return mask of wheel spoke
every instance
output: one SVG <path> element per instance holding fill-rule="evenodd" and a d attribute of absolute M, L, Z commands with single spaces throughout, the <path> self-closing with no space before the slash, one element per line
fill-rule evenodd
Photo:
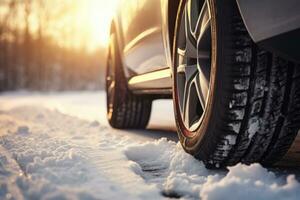
<path fill-rule="evenodd" d="M 198 36 L 197 43 L 201 43 L 202 42 L 204 38 L 207 38 L 204 36 L 209 36 L 210 34 L 211 28 L 211 24 L 209 20 L 206 24 L 205 23 L 201 29 L 201 31 Z"/>
<path fill-rule="evenodd" d="M 206 101 L 208 93 L 209 86 L 207 80 L 204 79 L 202 73 L 199 73 L 194 79 L 194 81 L 198 97 L 199 100 L 201 104 L 203 110 L 205 109 Z"/>
<path fill-rule="evenodd" d="M 194 33 L 196 40 L 200 40 L 199 39 L 204 32 L 208 29 L 209 29 L 210 25 L 211 15 L 210 17 L 208 1 L 206 0 L 203 5 L 199 15 L 197 21 L 194 31 Z"/>
<path fill-rule="evenodd" d="M 188 7 L 186 7 L 185 12 L 185 16 L 184 14 L 185 20 L 185 28 L 186 44 L 185 51 L 187 56 L 191 58 L 197 58 L 197 43 L 196 39 L 195 39 L 191 29 L 190 21 L 190 17 L 188 13 L 189 11 Z"/>
<path fill-rule="evenodd" d="M 189 0 L 188 3 L 187 7 L 185 8 L 187 8 L 190 24 L 189 22 L 190 28 L 190 32 L 193 33 L 194 33 L 194 31 L 197 24 L 197 20 L 200 12 L 200 4 L 199 6 L 200 1 L 198 0 Z M 197 38 L 195 37 L 194 37 L 195 39 Z M 192 35 L 195 36 L 194 34 Z"/>
<path fill-rule="evenodd" d="M 199 91 L 203 88 L 200 88 L 199 83 L 199 73 L 197 73 L 191 80 L 186 82 L 185 89 L 183 105 L 183 112 L 182 114 L 185 125 L 189 128 L 193 128 L 198 123 L 201 116 L 201 114 L 199 114 L 199 108 L 201 113 L 203 112 L 205 103 L 201 103 L 206 101 L 204 99 L 204 95 L 200 96 L 202 91 Z M 199 104 L 201 107 L 200 109 L 198 106 Z"/>
<path fill-rule="evenodd" d="M 185 125 L 189 127 L 190 122 L 189 115 L 189 110 L 190 102 L 189 104 L 190 96 L 190 92 L 191 82 L 186 82 L 184 92 L 185 90 L 183 99 L 182 114 Z"/>
<path fill-rule="evenodd" d="M 184 75 L 186 66 L 185 64 L 181 64 L 183 65 L 179 65 L 177 69 L 177 73 L 183 73 Z"/>
<path fill-rule="evenodd" d="M 198 62 L 197 66 L 201 76 L 200 75 L 201 80 L 206 80 L 208 83 L 210 79 L 210 74 L 211 70 L 210 65 L 210 63 L 211 65 L 210 60 L 198 60 Z"/>
<path fill-rule="evenodd" d="M 177 51 L 178 55 L 182 56 L 183 57 L 187 56 L 186 55 L 186 51 L 180 48 L 178 48 Z"/>
<path fill-rule="evenodd" d="M 191 81 L 192 79 L 196 74 L 197 72 L 198 74 L 198 70 L 197 65 L 188 65 L 185 67 L 185 71 L 186 79 L 187 81 Z"/>
<path fill-rule="evenodd" d="M 177 69 L 177 73 L 184 73 L 185 75 L 186 81 L 191 81 L 195 75 L 199 72 L 198 69 L 197 65 L 190 65 L 182 64 L 178 66 Z"/>
<path fill-rule="evenodd" d="M 192 125 L 193 119 L 195 115 L 194 114 L 195 109 L 194 107 L 195 101 L 194 103 L 195 97 L 195 91 L 193 90 L 194 86 L 194 83 L 193 78 L 190 78 L 190 79 L 186 81 L 184 97 L 183 104 L 183 118 L 185 123 L 187 127 L 190 127 Z"/>
<path fill-rule="evenodd" d="M 203 30 L 198 38 L 197 42 L 198 54 L 198 59 L 200 59 L 205 60 L 210 59 L 211 49 L 211 26 L 209 22 L 203 29 Z"/>
<path fill-rule="evenodd" d="M 179 30 L 178 35 L 178 48 L 185 50 L 186 46 L 186 32 L 185 23 L 186 25 L 185 20 L 185 13 L 184 11 L 182 18 L 181 16 L 181 21 Z"/>
<path fill-rule="evenodd" d="M 183 90 L 180 95 L 181 97 L 180 102 L 181 110 L 183 118 L 184 121 L 187 126 L 190 126 L 191 121 L 191 117 L 190 106 L 192 101 L 191 94 L 193 94 L 192 90 L 191 88 L 194 83 L 194 77 L 196 77 L 199 72 L 197 66 L 198 65 L 189 65 L 183 64 L 178 66 L 177 71 L 178 74 L 184 74 L 184 81 L 181 81 L 180 85 L 182 85 L 182 82 L 185 82 L 183 88 L 180 88 L 181 92 Z"/>

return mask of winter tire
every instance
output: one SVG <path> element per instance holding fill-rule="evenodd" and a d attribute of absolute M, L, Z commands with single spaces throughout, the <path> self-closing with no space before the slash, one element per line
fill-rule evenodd
<path fill-rule="evenodd" d="M 137 129 L 144 128 L 147 126 L 150 116 L 152 103 L 151 99 L 141 95 L 139 96 L 131 93 L 127 86 L 127 80 L 124 75 L 123 68 L 119 51 L 117 40 L 114 33 L 112 33 L 109 48 L 107 63 L 106 83 L 107 105 L 107 117 L 110 125 L 115 128 L 122 129 Z"/>
<path fill-rule="evenodd" d="M 275 55 L 259 48 L 251 39 L 244 25 L 235 1 L 231 0 L 181 0 L 178 11 L 175 32 L 173 55 L 173 95 L 175 114 L 179 138 L 183 147 L 186 151 L 202 161 L 210 168 L 217 168 L 235 164 L 239 162 L 248 163 L 259 162 L 265 165 L 270 165 L 275 163 L 287 152 L 295 137 L 300 126 L 300 74 L 299 69 L 294 63 L 286 61 Z"/>

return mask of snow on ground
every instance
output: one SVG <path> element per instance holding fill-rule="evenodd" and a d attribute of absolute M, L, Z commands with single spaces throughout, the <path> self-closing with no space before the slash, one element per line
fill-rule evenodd
<path fill-rule="evenodd" d="M 249 166 L 239 165 L 221 171 L 207 170 L 202 163 L 184 152 L 169 131 L 116 131 L 110 128 L 106 123 L 104 94 L 100 92 L 96 93 L 86 92 L 84 93 L 44 94 L 18 93 L 8 93 L 0 96 L 0 199 L 166 199 L 170 198 L 193 199 L 299 199 L 300 193 L 300 185 L 294 175 L 278 176 L 257 164 Z M 166 117 L 162 119 L 160 113 L 164 111 L 165 116 L 171 116 L 172 110 L 169 102 L 163 101 L 153 107 L 159 113 L 153 113 L 150 128 L 154 130 L 158 127 L 174 123 L 173 117 Z M 159 138 L 164 135 L 170 139 Z M 167 129 L 173 130 L 172 126 Z"/>

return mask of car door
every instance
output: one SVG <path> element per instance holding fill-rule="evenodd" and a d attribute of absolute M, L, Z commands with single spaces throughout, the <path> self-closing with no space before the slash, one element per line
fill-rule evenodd
<path fill-rule="evenodd" d="M 120 18 L 122 31 L 123 33 L 124 47 L 123 49 L 125 65 L 135 74 L 141 74 L 157 70 L 166 67 L 167 65 L 163 41 L 162 30 L 161 0 L 126 0 L 122 2 L 121 9 L 121 14 Z"/>

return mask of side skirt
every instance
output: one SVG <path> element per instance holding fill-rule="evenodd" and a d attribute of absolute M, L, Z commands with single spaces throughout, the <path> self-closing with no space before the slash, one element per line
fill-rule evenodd
<path fill-rule="evenodd" d="M 138 94 L 160 95 L 163 97 L 170 98 L 172 97 L 172 78 L 171 71 L 168 67 L 164 69 L 160 70 L 143 74 L 135 76 L 129 79 L 128 84 L 129 88 L 133 93 Z"/>

